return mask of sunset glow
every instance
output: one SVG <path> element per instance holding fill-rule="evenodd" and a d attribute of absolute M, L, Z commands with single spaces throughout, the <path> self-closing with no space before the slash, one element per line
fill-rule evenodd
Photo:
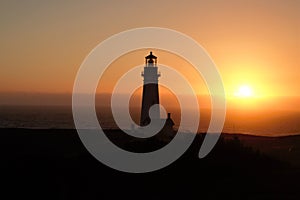
<path fill-rule="evenodd" d="M 0 72 L 0 104 L 5 105 L 15 104 L 20 105 L 70 105 L 74 80 L 82 62 L 92 49 L 101 42 L 113 35 L 132 28 L 143 27 L 163 27 L 184 33 L 203 46 L 216 65 L 222 78 L 226 95 L 228 109 L 284 109 L 299 111 L 300 78 L 299 31 L 299 1 L 252 1 L 248 2 L 231 0 L 233 1 L 195 1 L 188 3 L 181 1 L 175 3 L 171 1 L 155 2 L 155 9 L 145 13 L 146 4 L 141 1 L 135 1 L 130 4 L 124 1 L 105 3 L 100 1 L 88 3 L 84 6 L 79 2 L 63 2 L 59 3 L 49 2 L 41 4 L 21 2 L 17 4 L 8 1 L 0 6 L 2 20 Z M 123 55 L 116 59 L 105 72 L 99 83 L 97 90 L 98 94 L 110 94 L 118 80 L 123 74 L 133 68 L 144 64 L 144 56 L 153 50 L 158 58 L 158 63 L 169 66 L 179 72 L 189 81 L 199 98 L 199 106 L 204 107 L 210 107 L 210 94 L 201 75 L 196 72 L 192 65 L 179 56 L 166 51 L 155 49 L 141 49 Z M 163 98 L 170 94 L 160 89 L 162 102 L 169 106 L 175 104 L 173 98 Z M 172 87 L 178 86 L 171 74 L 161 70 L 161 79 L 167 79 L 171 80 Z M 139 73 L 128 84 L 135 82 L 143 83 Z M 185 95 L 189 98 L 186 88 L 181 88 L 181 95 Z M 137 92 L 136 96 L 140 99 L 141 92 Z M 12 14 L 12 10 L 19 14 Z M 136 105 L 141 105 L 137 100 Z M 126 88 L 124 84 L 124 94 Z"/>
<path fill-rule="evenodd" d="M 237 97 L 247 98 L 248 97 L 253 97 L 253 92 L 251 87 L 247 85 L 243 85 L 241 86 L 240 86 L 238 90 L 234 95 Z"/>

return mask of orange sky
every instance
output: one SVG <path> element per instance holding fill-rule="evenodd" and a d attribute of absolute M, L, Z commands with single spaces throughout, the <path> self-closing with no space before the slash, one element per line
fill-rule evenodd
<path fill-rule="evenodd" d="M 300 1 L 281 1 L 277 0 L 263 1 L 240 1 L 236 0 L 220 1 L 156 1 L 133 1 L 129 4 L 124 1 L 72 1 L 68 2 L 36 1 L 13 1 L 1 2 L 0 11 L 1 32 L 0 43 L 0 93 L 14 92 L 33 93 L 71 93 L 76 73 L 85 56 L 100 42 L 113 34 L 135 27 L 156 26 L 174 29 L 189 35 L 199 42 L 208 52 L 218 67 L 224 82 L 226 93 L 230 96 L 242 85 L 246 84 L 250 86 L 256 96 L 299 96 L 300 92 L 300 54 L 300 40 L 299 36 L 300 18 Z M 126 64 L 110 67 L 113 73 L 124 71 L 131 66 L 143 64 L 146 50 L 130 54 L 119 59 L 115 63 L 120 63 L 127 60 Z M 179 60 L 174 61 L 173 56 L 165 52 L 155 52 L 159 57 L 159 62 L 180 69 L 185 63 Z M 199 94 L 205 93 L 205 86 L 197 85 Z M 181 70 L 193 79 L 194 74 L 189 70 Z M 106 89 L 110 87 L 108 80 Z"/>

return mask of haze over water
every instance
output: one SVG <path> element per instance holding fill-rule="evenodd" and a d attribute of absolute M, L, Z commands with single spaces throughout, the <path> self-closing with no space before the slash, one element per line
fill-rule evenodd
<path fill-rule="evenodd" d="M 226 133 L 238 133 L 265 136 L 274 136 L 295 135 L 300 134 L 300 123 L 299 125 L 300 112 L 286 111 L 268 111 L 273 113 L 271 117 L 266 118 L 263 113 L 256 111 L 244 113 L 236 110 L 227 110 L 227 116 L 223 132 Z M 74 125 L 71 108 L 70 106 L 0 106 L 0 128 L 11 128 L 54 129 L 73 129 Z M 109 108 L 98 108 L 97 111 L 101 127 L 105 129 L 114 129 L 118 128 L 113 119 Z M 205 132 L 207 129 L 210 117 L 210 110 L 202 110 L 201 115 L 199 132 Z M 172 117 L 175 122 L 175 127 L 178 127 L 180 120 L 180 113 L 172 112 Z M 133 109 L 132 116 L 137 123 L 139 119 L 139 109 Z M 132 125 L 128 124 L 123 125 L 129 129 L 130 129 Z M 183 128 L 188 132 L 188 126 Z"/>

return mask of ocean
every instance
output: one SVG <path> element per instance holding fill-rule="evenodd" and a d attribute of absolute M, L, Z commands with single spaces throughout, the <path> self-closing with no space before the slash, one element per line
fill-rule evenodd
<path fill-rule="evenodd" d="M 300 112 L 283 110 L 248 111 L 238 110 L 227 110 L 226 121 L 223 130 L 224 133 L 236 133 L 265 136 L 273 136 L 296 135 L 300 134 Z M 0 106 L 0 128 L 19 128 L 42 129 L 73 129 L 75 128 L 72 115 L 72 110 L 70 106 L 4 106 Z M 97 113 L 100 124 L 103 129 L 114 129 L 118 128 L 113 118 L 109 108 L 97 108 Z M 199 125 L 198 132 L 206 132 L 210 119 L 210 110 L 204 110 L 200 113 L 201 117 Z M 139 109 L 132 109 L 131 115 L 134 121 L 138 123 L 139 115 Z M 175 123 L 175 128 L 179 126 L 180 120 L 180 113 L 172 113 L 172 116 Z M 185 130 L 189 131 L 189 127 L 184 127 Z M 129 129 L 132 125 L 128 124 Z"/>

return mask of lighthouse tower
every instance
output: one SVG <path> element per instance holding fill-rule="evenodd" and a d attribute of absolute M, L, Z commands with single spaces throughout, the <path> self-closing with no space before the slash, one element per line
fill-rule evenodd
<path fill-rule="evenodd" d="M 145 57 L 145 65 L 144 70 L 141 75 L 144 77 L 143 87 L 142 104 L 141 113 L 140 124 L 141 126 L 145 126 L 149 124 L 150 123 L 149 110 L 151 106 L 155 104 L 159 104 L 159 96 L 158 83 L 158 79 L 160 76 L 159 72 L 158 74 L 157 61 L 157 57 L 152 54 L 152 52 L 151 51 L 149 55 Z M 160 119 L 160 112 L 159 107 L 155 107 L 158 108 L 154 110 L 153 115 L 153 119 Z"/>

